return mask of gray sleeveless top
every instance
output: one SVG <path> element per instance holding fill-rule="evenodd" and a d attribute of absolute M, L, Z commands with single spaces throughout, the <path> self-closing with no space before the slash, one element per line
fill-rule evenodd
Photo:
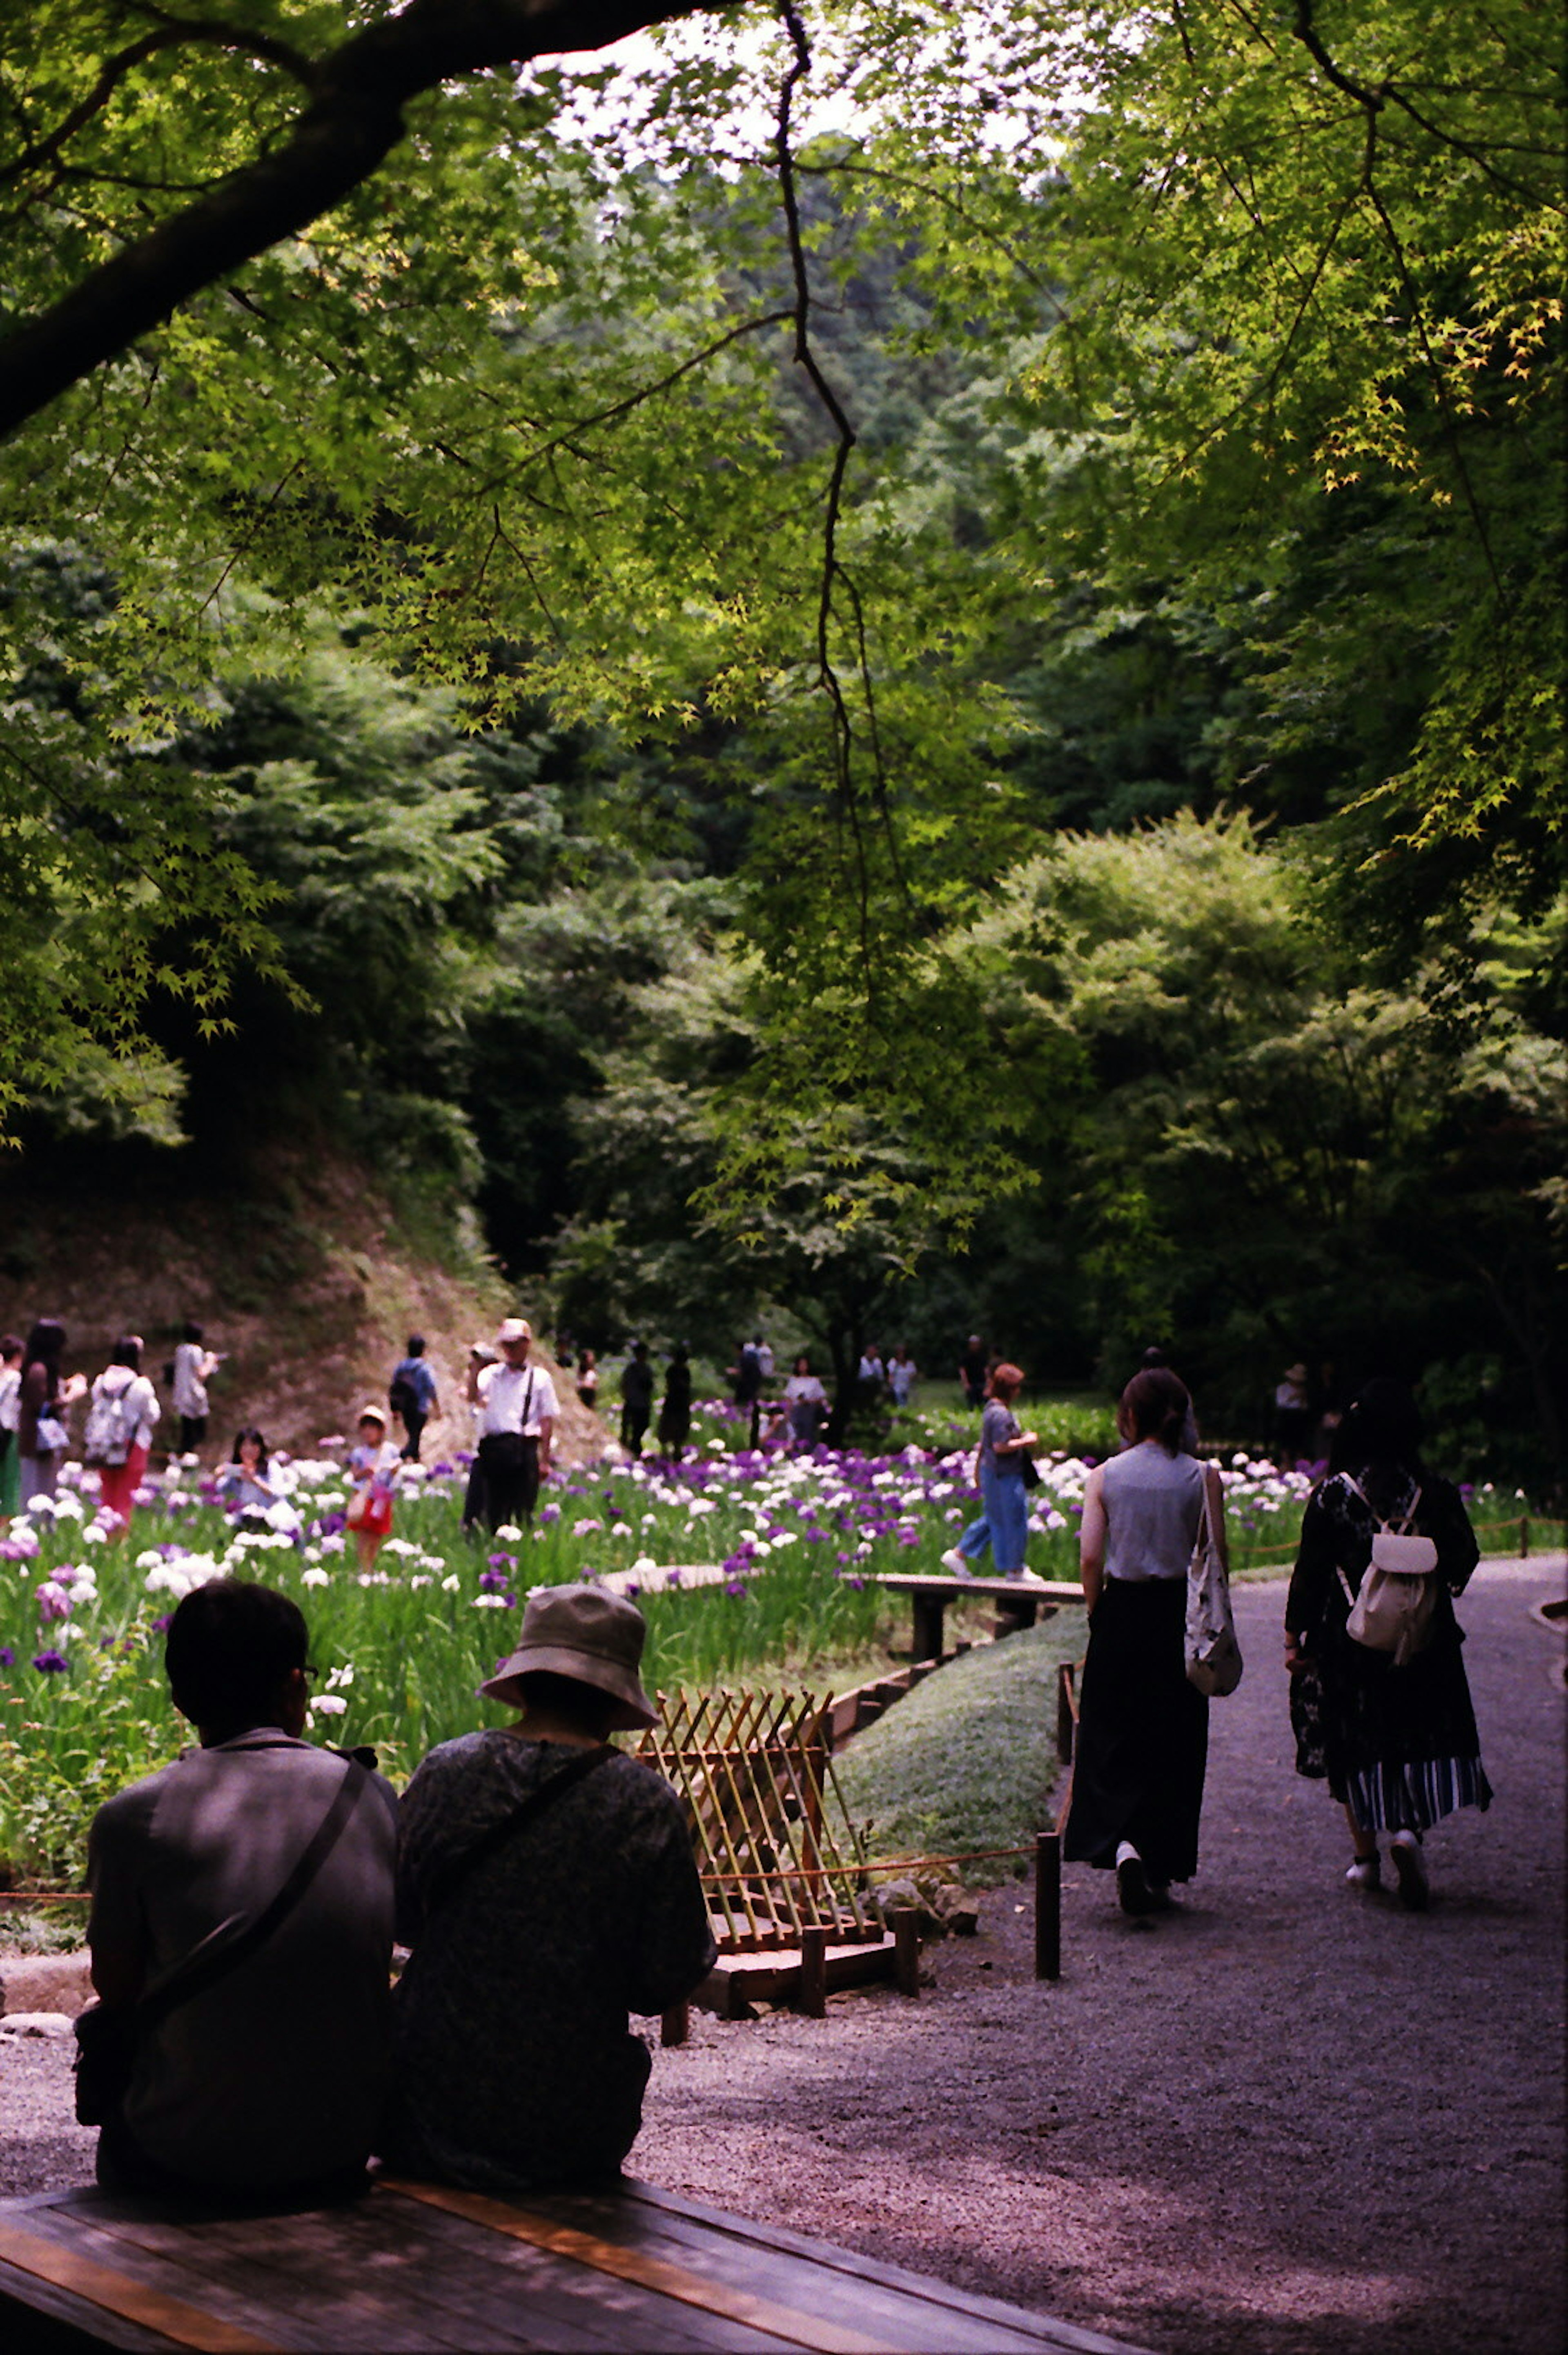
<path fill-rule="evenodd" d="M 1103 1493 L 1107 1519 L 1106 1576 L 1129 1582 L 1185 1578 L 1200 1519 L 1204 1474 L 1200 1462 L 1185 1453 L 1171 1456 L 1157 1443 L 1144 1442 L 1128 1448 L 1104 1465 Z"/>

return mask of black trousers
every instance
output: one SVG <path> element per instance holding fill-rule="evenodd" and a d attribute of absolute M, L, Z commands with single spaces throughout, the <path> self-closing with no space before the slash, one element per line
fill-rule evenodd
<path fill-rule="evenodd" d="M 484 1484 L 483 1516 L 492 1534 L 505 1523 L 524 1523 L 531 1519 L 539 1485 L 538 1438 L 521 1437 L 513 1433 L 487 1433 L 481 1439 L 478 1458 Z"/>
<path fill-rule="evenodd" d="M 405 1432 L 405 1441 L 401 1453 L 402 1460 L 418 1461 L 420 1457 L 421 1442 L 428 1416 L 422 1412 L 411 1412 L 402 1415 Z"/>

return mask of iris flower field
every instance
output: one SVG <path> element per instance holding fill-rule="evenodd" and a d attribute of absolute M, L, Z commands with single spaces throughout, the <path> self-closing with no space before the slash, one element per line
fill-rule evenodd
<path fill-rule="evenodd" d="M 952 1423 L 933 1418 L 896 1455 L 749 1453 L 727 1407 L 710 1404 L 699 1420 L 702 1453 L 676 1465 L 651 1459 L 557 1472 L 544 1488 L 533 1529 L 468 1535 L 460 1525 L 466 1466 L 460 1461 L 404 1468 L 391 1536 L 367 1573 L 343 1525 L 348 1487 L 335 1455 L 272 1463 L 294 1529 L 241 1527 L 221 1508 L 213 1475 L 179 1459 L 143 1487 L 128 1534 L 98 1513 L 96 1474 L 68 1465 L 57 1500 L 37 1499 L 0 1540 L 0 1858 L 16 1883 L 64 1886 L 80 1878 L 90 1816 L 107 1795 L 171 1758 L 190 1734 L 168 1704 L 159 1640 L 168 1614 L 190 1588 L 220 1574 L 257 1578 L 296 1597 L 312 1630 L 313 1735 L 342 1746 L 372 1743 L 394 1780 L 404 1779 L 433 1743 L 507 1715 L 474 1691 L 515 1643 L 522 1603 L 534 1586 L 620 1573 L 622 1590 L 637 1595 L 650 1626 L 645 1674 L 650 1691 L 748 1683 L 824 1692 L 872 1677 L 906 1634 L 906 1605 L 874 1584 L 878 1572 L 932 1570 L 976 1508 L 970 1444 L 954 1448 Z M 1294 1540 L 1310 1477 L 1240 1456 L 1223 1468 L 1234 1561 L 1263 1550 L 1277 1562 Z M 1091 1455 L 1045 1459 L 1032 1500 L 1029 1568 L 1048 1580 L 1076 1577 L 1078 1515 Z M 661 1572 L 721 1564 L 722 1578 L 689 1586 Z"/>

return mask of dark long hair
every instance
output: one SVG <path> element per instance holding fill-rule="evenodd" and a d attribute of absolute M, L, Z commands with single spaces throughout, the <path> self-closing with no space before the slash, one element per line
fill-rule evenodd
<path fill-rule="evenodd" d="M 1190 1406 L 1189 1395 L 1183 1381 L 1168 1367 L 1147 1368 L 1135 1375 L 1124 1390 L 1118 1405 L 1117 1424 L 1124 1439 L 1132 1444 L 1154 1438 L 1168 1454 L 1177 1455 Z"/>
<path fill-rule="evenodd" d="M 1364 1383 L 1332 1436 L 1329 1472 L 1356 1472 L 1385 1465 L 1421 1473 L 1421 1419 L 1411 1393 L 1403 1383 L 1385 1378 L 1377 1378 Z"/>
<path fill-rule="evenodd" d="M 243 1426 L 237 1432 L 231 1461 L 235 1465 L 241 1463 L 241 1444 L 248 1441 L 255 1444 L 258 1449 L 258 1463 L 256 1468 L 259 1473 L 266 1474 L 269 1459 L 267 1446 L 262 1433 L 256 1426 Z"/>
<path fill-rule="evenodd" d="M 40 1360 L 47 1366 L 52 1378 L 58 1378 L 66 1341 L 65 1328 L 59 1319 L 43 1317 L 35 1321 L 26 1343 L 24 1361 L 27 1368 Z"/>

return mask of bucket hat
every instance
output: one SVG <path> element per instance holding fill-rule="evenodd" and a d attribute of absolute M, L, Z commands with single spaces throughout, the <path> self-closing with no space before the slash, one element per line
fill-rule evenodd
<path fill-rule="evenodd" d="M 375 1401 L 368 1401 L 359 1409 L 356 1420 L 357 1423 L 371 1420 L 385 1431 L 388 1424 L 388 1413 Z"/>
<path fill-rule="evenodd" d="M 527 1602 L 518 1647 L 501 1663 L 495 1675 L 478 1687 L 479 1695 L 516 1705 L 522 1700 L 516 1680 L 529 1671 L 546 1671 L 593 1686 L 616 1701 L 612 1726 L 630 1731 L 655 1724 L 657 1713 L 642 1688 L 638 1672 L 647 1630 L 642 1614 L 633 1604 L 600 1587 L 564 1585 L 535 1590 Z"/>
<path fill-rule="evenodd" d="M 526 1339 L 531 1340 L 533 1337 L 531 1325 L 527 1319 L 513 1316 L 503 1319 L 496 1330 L 496 1340 L 498 1345 Z"/>

